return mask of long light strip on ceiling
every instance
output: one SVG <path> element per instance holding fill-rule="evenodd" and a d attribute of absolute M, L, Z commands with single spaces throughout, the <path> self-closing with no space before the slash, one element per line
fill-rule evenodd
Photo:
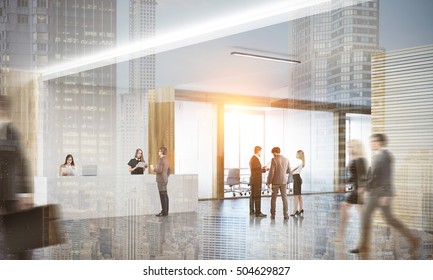
<path fill-rule="evenodd" d="M 301 61 L 289 59 L 274 57 L 261 55 L 255 54 L 246 53 L 238 52 L 231 52 L 231 55 L 240 56 L 244 57 L 260 59 L 273 61 L 289 63 L 301 63 Z"/>

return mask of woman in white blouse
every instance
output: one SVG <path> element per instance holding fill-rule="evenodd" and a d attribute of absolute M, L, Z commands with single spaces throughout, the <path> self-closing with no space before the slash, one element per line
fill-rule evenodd
<path fill-rule="evenodd" d="M 305 160 L 304 153 L 302 150 L 298 150 L 296 154 L 296 159 L 292 168 L 291 167 L 291 171 L 293 175 L 293 181 L 294 203 L 294 212 L 290 215 L 292 216 L 303 215 L 304 212 L 303 207 L 303 202 L 301 194 L 302 179 L 300 175 L 303 167 L 305 166 Z"/>
<path fill-rule="evenodd" d="M 77 169 L 74 162 L 73 156 L 70 154 L 68 154 L 65 159 L 65 160 L 64 164 L 61 164 L 59 170 L 59 176 L 76 176 L 77 174 Z"/>

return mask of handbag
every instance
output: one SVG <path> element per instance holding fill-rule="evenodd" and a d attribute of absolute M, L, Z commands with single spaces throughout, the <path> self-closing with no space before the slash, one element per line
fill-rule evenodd
<path fill-rule="evenodd" d="M 61 234 L 62 230 L 60 222 L 60 209 L 59 205 L 50 204 L 42 206 L 39 206 L 20 211 L 8 213 L 2 215 L 4 234 L 4 243 L 9 253 L 18 253 L 33 249 L 41 248 L 62 243 L 61 242 Z"/>

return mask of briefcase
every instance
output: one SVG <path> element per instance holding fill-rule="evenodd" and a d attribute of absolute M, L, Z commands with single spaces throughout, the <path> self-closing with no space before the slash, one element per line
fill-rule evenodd
<path fill-rule="evenodd" d="M 3 215 L 4 239 L 5 246 L 9 253 L 18 253 L 27 250 L 45 247 L 61 243 L 62 235 L 60 220 L 60 210 L 58 205 L 48 204 L 50 205 L 39 206 L 26 210 L 9 213 Z"/>

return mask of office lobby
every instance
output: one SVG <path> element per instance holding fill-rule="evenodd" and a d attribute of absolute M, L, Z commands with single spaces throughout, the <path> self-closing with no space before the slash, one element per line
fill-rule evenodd
<path fill-rule="evenodd" d="M 10 121 L 20 134 L 20 141 L 32 182 L 32 201 L 35 206 L 58 205 L 57 241 L 32 250 L 32 260 L 348 260 L 361 260 L 361 255 L 349 252 L 360 245 L 362 206 L 349 207 L 345 236 L 338 239 L 342 204 L 351 193 L 348 141 L 359 140 L 368 166 L 372 165 L 371 134 L 382 133 L 388 137 L 387 149 L 392 153 L 394 161 L 392 212 L 420 240 L 416 256 L 411 255 L 411 243 L 386 221 L 378 208 L 373 214 L 369 260 L 433 260 L 433 110 L 433 35 L 431 30 L 433 5 L 430 1 L 376 0 L 287 1 L 235 0 L 169 0 L 123 1 L 109 0 L 43 1 L 23 0 L 0 3 L 0 94 L 10 97 L 12 110 Z M 271 219 L 271 190 L 265 185 L 270 171 L 263 172 L 261 207 L 265 217 L 250 215 L 250 162 L 256 145 L 262 147 L 261 166 L 269 168 L 273 157 L 272 148 L 279 147 L 283 156 L 294 164 L 298 149 L 305 153 L 302 181 L 303 214 L 284 219 L 281 195 L 277 197 L 275 219 Z M 150 167 L 158 165 L 160 147 L 165 147 L 172 172 L 168 179 L 169 212 L 167 216 L 155 216 L 162 210 L 155 174 Z M 137 157 L 136 150 L 141 150 L 146 166 L 142 175 L 132 175 L 127 162 Z M 76 176 L 63 176 L 61 169 L 68 155 L 74 156 Z M 292 182 L 286 188 L 289 213 L 295 212 Z M 235 183 L 229 181 L 232 170 L 238 173 Z M 50 227 L 55 225 L 51 219 L 45 223 Z"/>

